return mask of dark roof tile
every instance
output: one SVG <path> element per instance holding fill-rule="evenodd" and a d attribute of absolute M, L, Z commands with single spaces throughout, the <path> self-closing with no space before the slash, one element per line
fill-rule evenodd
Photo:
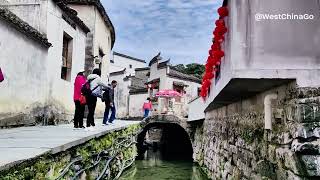
<path fill-rule="evenodd" d="M 17 16 L 6 8 L 0 7 L 0 19 L 4 20 L 5 21 L 9 24 L 11 25 L 17 30 L 24 34 L 28 37 L 38 42 L 48 48 L 53 45 L 47 40 L 46 35 L 42 34 L 34 28 L 27 23 L 22 20 Z"/>
<path fill-rule="evenodd" d="M 61 9 L 67 16 L 71 19 L 86 33 L 90 32 L 90 30 L 84 23 L 77 15 L 77 11 L 76 11 L 72 9 L 67 6 L 67 2 L 64 0 L 53 0 Z"/>
<path fill-rule="evenodd" d="M 123 54 L 119 53 L 114 51 L 113 54 L 119 56 L 123 57 L 137 61 L 141 62 L 146 63 L 146 61 L 141 59 L 136 58 Z"/>
<path fill-rule="evenodd" d="M 113 25 L 105 9 L 100 1 L 101 0 L 66 0 L 68 4 L 72 4 L 87 5 L 92 5 L 96 6 L 98 10 L 102 16 L 105 23 L 106 23 L 107 27 L 109 27 L 111 32 L 111 37 L 112 41 L 111 45 L 111 49 L 113 48 L 115 41 L 115 30 Z"/>
<path fill-rule="evenodd" d="M 168 72 L 167 75 L 173 77 L 178 78 L 184 80 L 195 82 L 201 84 L 201 79 L 198 78 L 194 76 L 190 75 L 180 72 L 174 68 L 175 67 L 170 66 L 169 74 Z"/>

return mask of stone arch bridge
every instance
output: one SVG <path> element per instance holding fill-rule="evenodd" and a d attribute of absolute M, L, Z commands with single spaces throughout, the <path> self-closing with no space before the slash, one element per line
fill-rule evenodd
<path fill-rule="evenodd" d="M 192 158 L 193 150 L 194 135 L 196 127 L 197 127 L 197 123 L 191 123 L 187 121 L 187 118 L 181 118 L 174 115 L 155 115 L 144 119 L 141 123 L 141 127 L 142 127 L 141 131 L 138 135 L 137 139 L 138 153 L 144 152 L 143 145 L 147 132 L 151 128 L 159 128 L 163 129 L 162 137 L 165 142 L 167 150 L 170 151 L 170 154 L 179 154 L 181 151 L 186 153 L 186 157 Z M 171 151 L 175 149 L 176 153 Z M 169 148 L 170 146 L 170 150 L 168 150 Z"/>

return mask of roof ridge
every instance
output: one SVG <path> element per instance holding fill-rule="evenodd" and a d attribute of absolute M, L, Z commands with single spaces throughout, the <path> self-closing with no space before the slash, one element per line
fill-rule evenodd
<path fill-rule="evenodd" d="M 115 29 L 104 7 L 100 1 L 101 0 L 63 0 L 65 1 L 69 4 L 73 4 L 88 5 L 95 5 L 99 11 L 99 12 L 102 16 L 104 21 L 109 28 L 110 28 L 111 34 L 111 38 L 112 42 L 111 45 L 111 49 L 113 48 L 115 41 Z"/>
<path fill-rule="evenodd" d="M 127 58 L 141 62 L 147 63 L 146 62 L 146 61 L 141 59 L 130 56 L 122 53 L 119 53 L 115 51 L 113 51 L 113 54 L 116 55 Z"/>
<path fill-rule="evenodd" d="M 47 40 L 46 35 L 41 33 L 36 29 L 30 25 L 26 22 L 21 19 L 15 14 L 6 8 L 2 7 L 0 7 L 0 19 L 2 19 L 13 26 L 16 30 L 26 35 L 27 37 L 39 42 L 40 43 L 46 47 L 48 48 L 53 45 Z"/>
<path fill-rule="evenodd" d="M 78 12 L 75 10 L 67 6 L 67 1 L 65 0 L 53 0 L 53 2 L 57 4 L 61 9 L 63 11 L 71 18 L 72 18 L 73 22 L 74 20 L 76 24 L 77 22 L 77 24 L 83 31 L 87 33 L 91 31 L 90 30 L 86 24 L 77 16 Z"/>

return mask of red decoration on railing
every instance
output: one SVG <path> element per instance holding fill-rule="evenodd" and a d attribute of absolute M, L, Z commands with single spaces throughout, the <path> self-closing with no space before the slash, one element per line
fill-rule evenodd
<path fill-rule="evenodd" d="M 205 72 L 203 76 L 202 83 L 201 91 L 200 92 L 200 96 L 204 99 L 207 97 L 210 86 L 211 86 L 212 80 L 215 76 L 216 68 L 216 66 L 221 64 L 221 59 L 225 54 L 223 50 L 221 50 L 221 43 L 225 40 L 224 36 L 225 34 L 228 30 L 226 26 L 225 25 L 224 17 L 228 16 L 228 11 L 227 7 L 223 6 L 217 10 L 217 11 L 219 15 L 219 19 L 214 22 L 216 26 L 213 32 L 214 37 L 213 40 L 213 45 L 212 43 L 211 48 L 209 51 L 209 56 L 206 63 L 205 68 Z"/>
<path fill-rule="evenodd" d="M 224 17 L 228 16 L 228 11 L 227 7 L 223 6 L 221 7 L 217 10 L 220 17 L 220 18 L 224 18 Z"/>

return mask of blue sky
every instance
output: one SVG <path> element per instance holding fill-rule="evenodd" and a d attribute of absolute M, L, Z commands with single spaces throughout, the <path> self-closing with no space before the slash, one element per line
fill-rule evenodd
<path fill-rule="evenodd" d="M 145 59 L 148 63 L 159 51 L 164 59 L 170 58 L 172 64 L 185 64 L 194 62 L 201 63 L 205 62 L 211 43 L 212 33 L 214 26 L 214 22 L 217 18 L 216 9 L 222 5 L 222 0 L 101 0 L 115 27 L 116 33 L 116 41 L 113 50 L 122 53 L 138 58 Z"/>

